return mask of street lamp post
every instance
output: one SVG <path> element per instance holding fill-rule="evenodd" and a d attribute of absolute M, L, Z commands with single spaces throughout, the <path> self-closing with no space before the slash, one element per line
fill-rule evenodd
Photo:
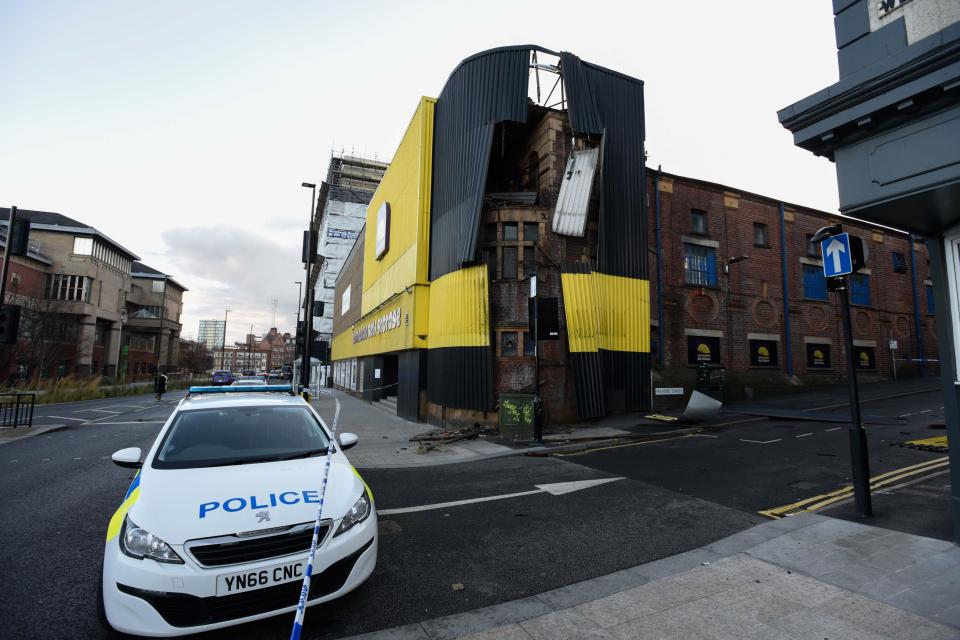
<path fill-rule="evenodd" d="M 226 333 L 228 313 L 231 311 L 229 309 L 225 309 L 222 344 L 221 353 L 221 365 L 220 369 L 223 370 L 225 369 L 225 351 Z"/>
<path fill-rule="evenodd" d="M 304 304 L 303 351 L 301 363 L 300 381 L 301 389 L 309 388 L 310 380 L 310 342 L 312 331 L 312 310 L 314 294 L 314 288 L 311 284 L 310 275 L 311 268 L 315 260 L 315 252 L 312 241 L 307 242 L 311 254 L 305 256 L 306 289 Z M 316 184 L 303 182 L 301 186 L 305 188 L 310 188 L 312 193 L 310 205 L 310 214 L 308 222 L 308 231 L 311 239 L 314 231 L 313 226 L 314 222 L 316 197 Z"/>
<path fill-rule="evenodd" d="M 297 326 L 299 326 L 300 319 L 300 315 L 302 292 L 302 281 L 295 281 L 294 283 L 298 285 L 298 294 L 297 317 Z"/>

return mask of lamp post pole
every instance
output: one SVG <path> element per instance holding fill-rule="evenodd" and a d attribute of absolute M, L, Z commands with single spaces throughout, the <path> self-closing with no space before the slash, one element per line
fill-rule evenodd
<path fill-rule="evenodd" d="M 221 353 L 221 365 L 220 369 L 223 370 L 225 369 L 225 361 L 226 357 L 225 353 L 226 331 L 228 314 L 230 311 L 229 309 L 225 309 L 222 344 Z"/>
<path fill-rule="evenodd" d="M 298 286 L 298 293 L 297 316 L 297 326 L 299 326 L 300 318 L 301 303 L 302 293 L 302 281 L 294 281 Z"/>
<path fill-rule="evenodd" d="M 854 489 L 854 498 L 856 511 L 862 517 L 872 516 L 872 503 L 869 482 L 869 465 L 867 440 L 861 417 L 849 297 L 847 278 L 843 278 L 842 289 L 837 292 L 841 300 L 842 316 L 845 335 L 845 345 L 851 414 L 851 423 L 848 429 L 848 437 L 851 454 L 852 478 Z"/>
<path fill-rule="evenodd" d="M 311 268 L 316 258 L 316 253 L 312 240 L 308 244 L 309 253 L 305 256 L 306 292 L 304 298 L 304 316 L 303 351 L 301 363 L 300 382 L 302 393 L 307 394 L 303 389 L 308 389 L 310 384 L 310 348 L 312 329 L 312 310 L 314 295 L 314 286 L 312 286 L 310 276 Z M 311 189 L 310 215 L 308 222 L 308 232 L 312 238 L 314 231 L 313 227 L 315 214 L 316 184 L 303 182 L 302 187 Z"/>
<path fill-rule="evenodd" d="M 809 241 L 813 243 L 821 243 L 824 266 L 824 273 L 828 280 L 829 289 L 837 292 L 840 298 L 847 366 L 847 373 L 851 413 L 851 422 L 848 428 L 848 437 L 851 459 L 851 472 L 856 512 L 862 517 L 868 517 L 873 515 L 870 489 L 868 447 L 866 434 L 861 417 L 853 334 L 849 298 L 849 288 L 852 276 L 863 264 L 858 265 L 854 257 L 859 252 L 854 250 L 860 241 L 850 236 L 849 246 L 841 251 L 852 253 L 849 258 L 851 270 L 843 274 L 839 257 L 840 253 L 828 248 L 825 241 L 835 236 L 843 235 L 842 225 L 838 224 L 820 228 Z M 827 269 L 828 253 L 833 253 L 834 259 L 833 276 Z M 862 260 L 863 252 L 862 246 L 859 251 Z M 831 241 L 842 247 L 843 243 Z"/>

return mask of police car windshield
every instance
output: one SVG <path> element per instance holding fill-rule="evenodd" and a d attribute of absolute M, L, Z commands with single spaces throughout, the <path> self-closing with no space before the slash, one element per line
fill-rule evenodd
<path fill-rule="evenodd" d="M 153 461 L 153 468 L 196 468 L 266 462 L 324 454 L 328 446 L 329 441 L 319 422 L 307 407 L 289 406 L 238 406 L 230 407 L 188 410 L 178 414 L 166 434 Z"/>

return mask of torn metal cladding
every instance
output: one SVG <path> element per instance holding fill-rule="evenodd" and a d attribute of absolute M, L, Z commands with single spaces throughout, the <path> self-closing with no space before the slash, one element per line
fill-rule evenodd
<path fill-rule="evenodd" d="M 566 107 L 574 135 L 587 139 L 587 146 L 599 148 L 600 202 L 596 269 L 565 265 L 563 270 L 590 278 L 603 291 L 592 331 L 604 335 L 604 345 L 595 339 L 593 348 L 574 350 L 574 333 L 587 331 L 588 319 L 567 318 L 579 413 L 585 417 L 605 414 L 608 409 L 638 410 L 650 407 L 649 304 L 646 246 L 644 119 L 643 81 L 583 61 L 569 52 L 556 53 L 533 44 L 488 50 L 467 58 L 452 72 L 436 103 L 430 247 L 430 281 L 435 281 L 477 262 L 479 229 L 495 128 L 499 122 L 527 123 L 530 106 L 528 96 L 532 67 L 539 85 L 539 71 L 560 72 L 560 100 Z M 490 368 L 494 350 L 488 345 L 450 343 L 435 349 L 432 331 L 428 369 L 430 400 L 452 406 L 487 406 L 493 396 Z M 460 368 L 468 364 L 481 370 L 476 379 L 458 381 Z M 559 56 L 559 66 L 542 65 L 535 57 L 538 52 Z M 462 385 L 483 387 L 467 393 Z M 431 304 L 437 296 L 431 291 Z"/>

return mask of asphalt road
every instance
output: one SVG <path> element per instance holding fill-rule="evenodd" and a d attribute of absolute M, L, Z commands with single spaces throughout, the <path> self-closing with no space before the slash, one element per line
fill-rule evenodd
<path fill-rule="evenodd" d="M 700 436 L 610 449 L 564 458 L 514 457 L 430 468 L 362 470 L 381 511 L 516 493 L 527 495 L 431 510 L 382 516 L 379 565 L 367 584 L 337 602 L 308 609 L 304 638 L 336 638 L 455 613 L 527 596 L 707 544 L 763 520 L 756 512 L 837 488 L 849 480 L 846 428 L 839 424 L 770 420 L 719 427 Z M 95 616 L 95 594 L 105 529 L 133 474 L 110 463 L 110 453 L 126 446 L 148 447 L 179 396 L 157 403 L 147 396 L 42 408 L 49 421 L 75 416 L 95 421 L 63 420 L 66 429 L 0 446 L 0 481 L 6 489 L 0 499 L 0 553 L 4 590 L 0 603 L 3 637 L 104 638 Z M 932 435 L 927 424 L 940 415 L 937 392 L 868 404 L 869 413 L 894 416 L 910 412 L 906 426 L 869 427 L 873 475 L 935 458 L 938 454 L 890 446 L 891 442 Z M 291 615 L 207 635 L 212 638 L 287 638 Z M 535 485 L 602 478 L 624 478 L 563 495 L 535 492 Z M 916 486 L 915 492 L 929 491 L 945 482 L 941 477 Z"/>
<path fill-rule="evenodd" d="M 653 443 L 607 449 L 563 458 L 603 472 L 620 475 L 750 513 L 781 506 L 837 489 L 851 482 L 848 430 L 845 424 L 771 419 L 745 422 L 709 429 L 696 436 Z M 928 425 L 943 418 L 941 391 L 933 391 L 904 397 L 864 403 L 864 413 L 889 417 L 906 416 L 904 425 L 879 426 L 866 425 L 871 476 L 942 457 L 944 454 L 893 446 L 904 441 L 944 434 L 944 430 L 933 430 Z M 942 519 L 929 518 L 914 527 L 913 533 L 948 539 L 950 534 Z M 877 501 L 875 512 L 882 516 L 887 508 L 885 501 Z M 945 502 L 942 514 L 947 518 Z"/>
<path fill-rule="evenodd" d="M 304 638 L 335 638 L 454 613 L 519 598 L 693 548 L 750 526 L 761 518 L 625 478 L 560 496 L 541 492 L 511 498 L 381 517 L 381 552 L 376 572 L 364 586 L 340 601 L 308 610 Z M 148 447 L 173 405 L 126 400 L 110 405 L 97 401 L 95 409 L 114 412 L 129 401 L 129 413 L 106 414 L 103 421 L 71 424 L 66 429 L 0 446 L 0 480 L 6 489 L 0 499 L 0 566 L 4 566 L 4 593 L 0 601 L 0 620 L 8 621 L 3 637 L 104 638 L 95 616 L 95 597 L 105 529 L 133 474 L 110 463 L 110 453 L 126 446 Z M 512 457 L 474 463 L 417 469 L 361 470 L 382 510 L 534 491 L 534 485 L 611 477 L 606 473 L 556 459 Z M 214 638 L 289 638 L 291 615 L 208 635 Z M 80 413 L 86 405 L 60 405 Z"/>

